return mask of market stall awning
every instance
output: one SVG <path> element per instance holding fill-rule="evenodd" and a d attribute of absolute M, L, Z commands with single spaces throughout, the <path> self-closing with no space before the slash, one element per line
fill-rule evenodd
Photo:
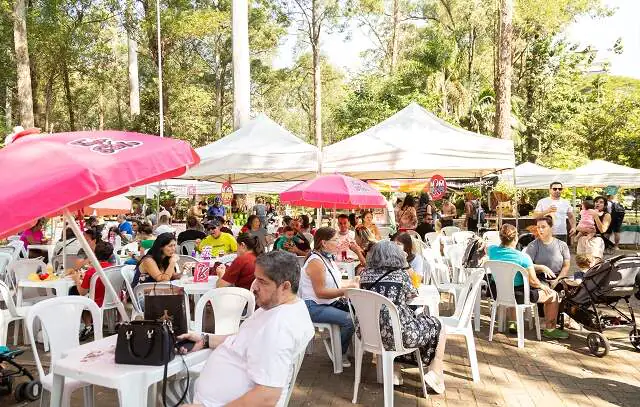
<path fill-rule="evenodd" d="M 233 184 L 286 181 L 302 181 L 312 178 L 316 175 L 318 167 L 318 151 L 316 147 L 307 143 L 264 115 L 261 114 L 240 129 L 215 142 L 196 150 L 201 158 L 200 164 L 179 178 L 221 182 L 229 181 Z"/>
<path fill-rule="evenodd" d="M 377 125 L 361 133 L 327 147 L 323 151 L 323 173 L 340 172 L 363 180 L 390 179 L 427 179 L 436 174 L 449 178 L 464 178 L 479 177 L 505 169 L 515 168 L 514 146 L 512 141 L 483 136 L 454 126 L 440 119 L 417 104 L 413 103 L 404 109 Z"/>
<path fill-rule="evenodd" d="M 541 189 L 546 189 L 550 186 L 551 182 L 561 182 L 571 186 L 573 177 L 570 172 L 561 170 L 547 168 L 530 162 L 526 162 L 517 166 L 515 169 L 516 179 L 515 185 L 520 188 Z M 500 179 L 512 184 L 513 184 L 513 171 L 505 171 L 500 177 Z"/>
<path fill-rule="evenodd" d="M 624 186 L 640 186 L 640 170 L 612 163 L 602 160 L 593 160 L 582 166 L 570 171 L 572 178 L 571 185 L 576 186 L 605 186 L 609 185 Z"/>

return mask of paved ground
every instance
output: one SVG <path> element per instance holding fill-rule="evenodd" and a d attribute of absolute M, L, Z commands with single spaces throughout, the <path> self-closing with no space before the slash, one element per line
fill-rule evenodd
<path fill-rule="evenodd" d="M 477 353 L 480 365 L 481 383 L 471 382 L 464 339 L 452 337 L 447 341 L 446 362 L 446 393 L 422 397 L 417 368 L 407 367 L 403 372 L 404 384 L 395 388 L 395 402 L 397 406 L 545 406 L 584 406 L 597 405 L 638 406 L 640 402 L 640 353 L 633 350 L 628 341 L 627 330 L 611 331 L 608 335 L 612 340 L 612 352 L 604 358 L 597 358 L 588 353 L 585 340 L 586 332 L 571 331 L 570 340 L 560 342 L 544 340 L 537 342 L 533 331 L 527 331 L 525 349 L 518 350 L 514 335 L 497 334 L 493 342 L 488 342 L 488 310 L 484 303 L 482 329 L 476 336 Z M 304 359 L 290 406 L 350 406 L 353 392 L 353 368 L 348 368 L 340 375 L 333 375 L 331 364 L 318 337 L 316 337 L 315 352 Z M 359 392 L 358 405 L 383 406 L 382 385 L 376 384 L 375 369 L 369 356 L 365 355 L 362 383 Z M 97 388 L 96 393 L 96 406 L 117 406 L 117 395 L 111 390 Z M 27 351 L 19 360 L 33 367 L 31 353 Z M 11 397 L 0 398 L 0 406 L 17 405 Z M 82 406 L 82 393 L 75 392 L 72 405 Z M 40 403 L 20 404 L 36 406 Z"/>

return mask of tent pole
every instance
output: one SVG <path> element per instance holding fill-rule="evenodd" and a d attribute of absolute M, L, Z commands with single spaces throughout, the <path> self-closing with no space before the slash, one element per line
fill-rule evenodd
<path fill-rule="evenodd" d="M 516 230 L 519 236 L 519 215 L 518 206 L 519 198 L 518 200 L 519 190 L 517 186 L 516 173 L 516 172 L 515 168 L 512 169 L 513 175 L 514 185 L 516 189 L 515 196 L 515 213 L 516 215 L 515 220 L 515 224 Z"/>
<path fill-rule="evenodd" d="M 62 233 L 63 245 L 63 270 L 67 270 L 66 257 L 67 240 L 66 237 L 66 230 L 64 218 L 63 219 L 63 229 Z M 58 270 L 54 270 L 54 274 L 56 271 Z M 55 258 L 55 254 L 54 252 L 54 256 Z M 52 263 L 53 259 L 51 259 Z"/>
<path fill-rule="evenodd" d="M 120 314 L 123 321 L 128 321 L 130 320 L 122 303 L 118 294 L 104 272 L 92 249 L 90 247 L 87 241 L 79 227 L 75 222 L 71 213 L 66 208 L 64 211 L 64 215 L 75 234 L 89 260 L 96 270 L 103 282 L 106 291 L 110 293 L 114 298 L 116 302 L 116 306 Z"/>

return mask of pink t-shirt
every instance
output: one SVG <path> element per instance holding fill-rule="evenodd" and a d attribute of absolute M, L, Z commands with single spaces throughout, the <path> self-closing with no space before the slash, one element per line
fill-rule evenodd
<path fill-rule="evenodd" d="M 44 237 L 44 233 L 40 230 L 36 231 L 35 232 L 30 229 L 28 229 L 22 232 L 20 239 L 23 241 L 25 248 L 28 248 L 29 243 L 28 238 L 32 238 L 31 239 L 35 244 L 37 244 L 41 243 Z"/>
<path fill-rule="evenodd" d="M 594 228 L 595 226 L 595 222 L 593 217 L 589 212 L 589 211 L 584 209 L 580 211 L 580 220 L 578 226 L 582 228 Z"/>

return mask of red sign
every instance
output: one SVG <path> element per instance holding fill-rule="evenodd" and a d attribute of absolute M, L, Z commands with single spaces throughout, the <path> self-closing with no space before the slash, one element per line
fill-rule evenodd
<path fill-rule="evenodd" d="M 445 196 L 447 189 L 446 181 L 441 175 L 435 175 L 431 177 L 430 189 L 431 191 L 431 196 L 433 200 L 440 200 Z"/>
<path fill-rule="evenodd" d="M 221 191 L 221 198 L 223 205 L 227 206 L 231 205 L 233 197 L 233 190 L 232 186 L 229 182 L 225 182 L 222 184 Z"/>
<path fill-rule="evenodd" d="M 207 282 L 208 280 L 210 267 L 208 262 L 198 262 L 196 265 L 193 275 L 193 281 L 194 283 L 201 282 Z"/>

